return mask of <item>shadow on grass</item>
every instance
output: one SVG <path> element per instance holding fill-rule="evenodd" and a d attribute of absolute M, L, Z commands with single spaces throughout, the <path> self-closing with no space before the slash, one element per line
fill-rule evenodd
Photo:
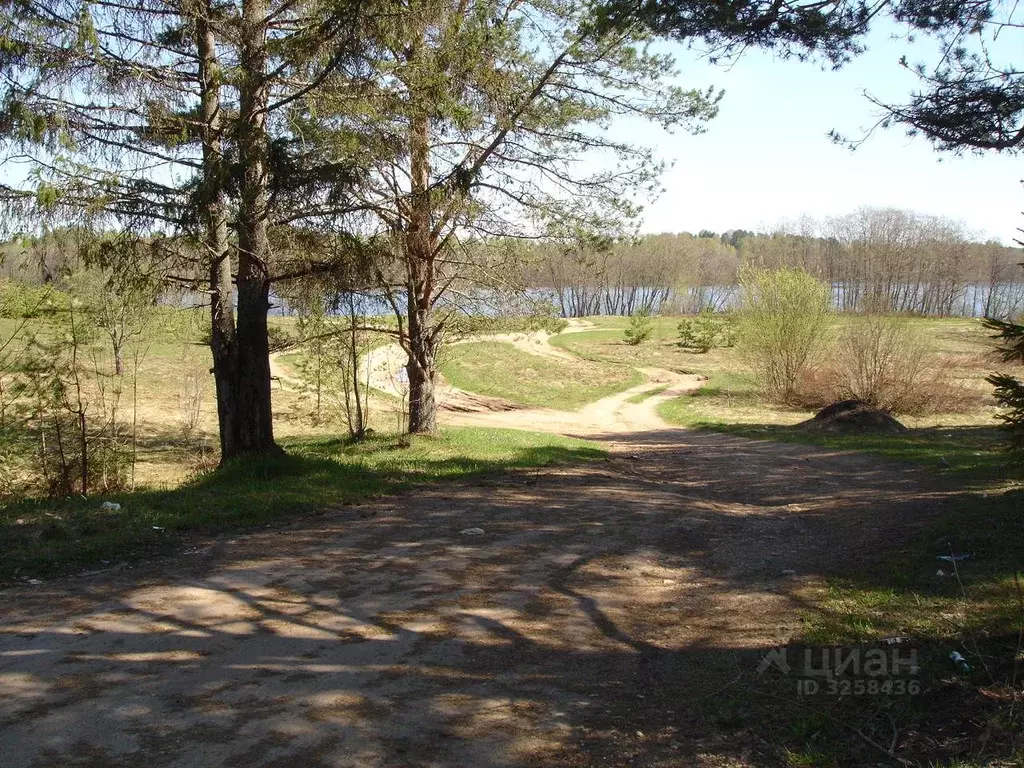
<path fill-rule="evenodd" d="M 704 422 L 694 425 L 701 428 L 749 438 L 820 446 L 840 450 L 859 451 L 930 466 L 940 470 L 976 475 L 979 481 L 1004 477 L 1007 472 L 1004 435 L 998 427 L 963 426 L 916 428 L 900 434 L 858 434 L 840 435 L 809 432 L 798 427 L 768 424 L 732 424 Z"/>
<path fill-rule="evenodd" d="M 604 450 L 583 441 L 507 430 L 451 429 L 436 438 L 420 437 L 410 443 L 390 437 L 374 437 L 359 443 L 337 439 L 285 440 L 285 454 L 237 461 L 201 475 L 175 489 L 112 494 L 100 498 L 51 500 L 29 499 L 0 508 L 0 581 L 27 576 L 48 575 L 122 559 L 135 559 L 175 548 L 182 533 L 192 531 L 206 533 L 265 525 L 407 489 L 414 484 L 465 478 L 503 470 L 584 461 L 604 457 Z M 104 510 L 102 500 L 120 503 L 121 510 Z"/>
<path fill-rule="evenodd" d="M 1024 489 L 1009 485 L 1004 436 L 1000 428 L 971 426 L 920 428 L 897 434 L 834 435 L 809 432 L 796 427 L 765 424 L 702 423 L 699 428 L 724 435 L 822 447 L 840 451 L 872 454 L 932 469 L 938 480 L 956 488 L 926 532 L 884 561 L 831 579 L 828 591 L 815 601 L 807 616 L 807 639 L 823 644 L 863 642 L 903 633 L 944 643 L 961 637 L 988 637 L 1021 631 L 1024 611 Z M 944 558 L 966 556 L 954 563 Z"/>
<path fill-rule="evenodd" d="M 982 647 L 995 637 L 1010 637 L 1015 643 L 1024 628 L 1024 490 L 1016 488 L 960 494 L 951 498 L 944 511 L 921 536 L 888 557 L 884 562 L 831 580 L 828 589 L 807 613 L 807 640 L 823 644 L 860 642 L 896 635 L 908 635 L 948 643 L 966 642 L 966 647 L 952 646 L 975 658 L 975 665 L 997 667 L 1016 657 L 1012 649 L 1004 648 L 1004 657 L 987 659 Z"/>

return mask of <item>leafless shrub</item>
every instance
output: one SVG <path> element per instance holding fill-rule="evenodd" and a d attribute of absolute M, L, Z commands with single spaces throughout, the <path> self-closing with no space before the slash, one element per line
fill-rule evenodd
<path fill-rule="evenodd" d="M 905 318 L 891 315 L 871 315 L 852 319 L 839 334 L 828 363 L 805 372 L 801 377 L 794 402 L 808 408 L 819 408 L 839 400 L 856 399 L 892 413 L 920 416 L 927 414 L 965 412 L 984 404 L 985 393 L 956 377 L 950 360 L 937 355 L 928 339 Z"/>
<path fill-rule="evenodd" d="M 348 293 L 340 303 L 347 320 L 347 328 L 340 334 L 341 352 L 339 369 L 341 377 L 343 419 L 353 440 L 360 440 L 366 436 L 368 427 L 369 407 L 369 366 L 366 366 L 366 382 L 361 381 L 360 359 L 368 359 L 371 350 L 368 336 L 359 330 L 365 319 L 358 313 L 356 294 Z"/>
<path fill-rule="evenodd" d="M 795 407 L 807 410 L 817 410 L 844 398 L 839 393 L 836 370 L 834 364 L 826 363 L 821 365 L 804 369 L 800 374 L 788 404 Z"/>
<path fill-rule="evenodd" d="M 909 413 L 921 407 L 919 391 L 938 363 L 931 346 L 920 332 L 910 326 L 907 319 L 895 316 L 872 315 L 854 319 L 845 326 L 837 341 L 835 369 L 839 394 L 844 398 L 861 400 L 886 411 L 901 413 Z"/>
<path fill-rule="evenodd" d="M 178 424 L 184 437 L 189 438 L 195 433 L 202 418 L 207 373 L 204 366 L 195 361 L 190 361 L 183 357 L 183 373 L 181 377 L 177 396 L 178 414 Z"/>
<path fill-rule="evenodd" d="M 54 497 L 116 490 L 129 486 L 134 453 L 128 449 L 132 434 L 120 417 L 125 373 L 110 373 L 105 359 L 94 353 L 97 328 L 75 299 L 68 299 L 54 316 L 50 333 L 46 337 L 33 336 L 28 339 L 25 360 L 23 427 L 32 435 L 35 470 L 33 488 Z"/>
<path fill-rule="evenodd" d="M 196 477 L 207 473 L 217 468 L 220 459 L 219 452 L 211 440 L 205 435 L 200 434 L 193 437 L 186 442 L 186 462 L 191 476 Z"/>

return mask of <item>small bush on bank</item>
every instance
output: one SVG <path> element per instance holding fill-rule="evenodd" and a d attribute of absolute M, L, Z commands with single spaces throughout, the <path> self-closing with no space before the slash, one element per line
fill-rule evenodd
<path fill-rule="evenodd" d="M 801 269 L 776 269 L 747 268 L 741 271 L 741 308 L 738 314 L 737 345 L 741 355 L 753 370 L 759 386 L 770 401 L 791 404 L 796 400 L 798 384 L 802 376 L 811 368 L 827 337 L 830 308 L 830 291 L 827 285 Z"/>
<path fill-rule="evenodd" d="M 735 344 L 736 336 L 735 324 L 728 315 L 717 315 L 709 308 L 705 308 L 695 317 L 683 319 L 677 326 L 680 346 L 699 353 L 706 353 L 715 347 L 730 347 Z"/>
<path fill-rule="evenodd" d="M 634 313 L 630 318 L 628 327 L 624 330 L 623 337 L 626 344 L 633 346 L 641 344 L 649 339 L 653 332 L 654 328 L 654 322 L 649 309 L 644 308 Z"/>

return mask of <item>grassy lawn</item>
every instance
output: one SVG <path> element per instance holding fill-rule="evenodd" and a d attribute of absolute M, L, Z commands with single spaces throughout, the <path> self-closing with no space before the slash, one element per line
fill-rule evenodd
<path fill-rule="evenodd" d="M 643 377 L 633 368 L 595 360 L 568 360 L 531 354 L 506 343 L 480 342 L 452 346 L 441 366 L 445 378 L 454 386 L 474 393 L 502 398 L 516 403 L 570 411 L 601 398 L 642 383 Z"/>
<path fill-rule="evenodd" d="M 325 508 L 354 503 L 405 489 L 416 483 L 450 481 L 497 470 L 601 458 L 604 450 L 586 441 L 514 430 L 451 428 L 435 438 L 417 436 L 407 445 L 392 437 L 378 436 L 356 445 L 337 439 L 296 438 L 283 442 L 287 453 L 281 457 L 235 465 L 201 475 L 173 490 L 117 494 L 109 497 L 58 501 L 27 500 L 0 509 L 0 581 L 29 576 L 50 575 L 97 563 L 140 558 L 174 546 L 182 533 L 193 531 L 206 533 L 270 524 Z M 104 499 L 121 504 L 119 512 L 106 512 L 99 507 Z"/>
<path fill-rule="evenodd" d="M 838 450 L 861 451 L 899 460 L 923 464 L 943 470 L 976 474 L 979 480 L 986 478 L 999 478 L 1005 474 L 1004 436 L 997 427 L 970 427 L 958 426 L 910 429 L 907 433 L 892 435 L 826 435 L 809 433 L 780 425 L 742 425 L 708 424 L 708 428 L 745 437 L 815 445 Z"/>
<path fill-rule="evenodd" d="M 715 349 L 703 354 L 693 352 L 678 345 L 676 328 L 679 318 L 660 318 L 656 320 L 653 336 L 644 343 L 634 346 L 624 343 L 622 329 L 605 329 L 562 334 L 552 338 L 550 343 L 582 358 L 602 362 L 611 362 L 639 366 L 666 368 L 689 373 L 706 373 L 716 371 L 742 371 L 746 368 L 737 358 L 734 348 Z"/>
<path fill-rule="evenodd" d="M 659 405 L 659 414 L 669 423 L 687 427 L 736 426 L 792 425 L 811 417 L 813 412 L 766 403 L 758 394 L 753 376 L 747 371 L 727 371 L 707 369 L 701 372 L 709 377 L 703 387 L 691 394 L 670 400 Z"/>
<path fill-rule="evenodd" d="M 838 450 L 861 451 L 899 460 L 919 463 L 945 471 L 965 472 L 977 475 L 977 481 L 1005 476 L 1005 436 L 988 414 L 979 414 L 963 423 L 956 416 L 948 417 L 948 424 L 935 423 L 942 417 L 927 419 L 901 419 L 911 428 L 903 434 L 830 434 L 814 433 L 795 428 L 796 424 L 812 417 L 813 412 L 768 405 L 758 398 L 752 379 L 744 374 L 713 374 L 705 386 L 692 395 L 685 395 L 660 404 L 659 413 L 668 423 L 695 428 L 703 428 L 749 438 L 815 445 Z"/>

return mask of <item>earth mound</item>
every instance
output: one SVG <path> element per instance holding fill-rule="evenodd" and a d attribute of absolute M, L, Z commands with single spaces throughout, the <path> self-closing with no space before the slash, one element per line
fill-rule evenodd
<path fill-rule="evenodd" d="M 832 404 L 821 410 L 811 419 L 799 424 L 798 428 L 810 431 L 851 434 L 855 433 L 892 434 L 904 432 L 908 429 L 888 413 L 860 400 L 846 400 Z"/>

